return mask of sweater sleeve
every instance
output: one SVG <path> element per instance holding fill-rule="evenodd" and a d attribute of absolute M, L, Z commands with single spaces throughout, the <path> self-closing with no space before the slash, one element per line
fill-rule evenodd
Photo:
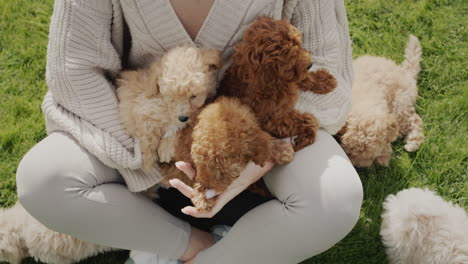
<path fill-rule="evenodd" d="M 349 33 L 347 18 L 343 0 L 297 0 L 293 8 L 289 8 L 291 12 L 290 17 L 290 22 L 303 32 L 303 46 L 313 55 L 313 64 L 312 71 L 322 68 L 328 69 L 337 80 L 338 85 L 336 89 L 329 94 L 321 95 L 310 92 L 301 92 L 296 108 L 301 111 L 309 112 L 315 115 L 324 129 L 332 135 L 337 133 L 345 123 L 346 117 L 351 107 L 352 63 L 351 43 Z"/>
<path fill-rule="evenodd" d="M 108 76 L 118 73 L 122 69 L 119 55 L 111 41 L 112 11 L 112 0 L 56 0 L 50 26 L 46 73 L 46 80 L 53 97 L 58 104 L 76 116 L 87 121 L 96 127 L 111 135 L 126 149 L 132 150 L 134 145 L 134 139 L 128 136 L 120 121 L 118 110 L 118 103 L 113 85 L 109 82 Z"/>

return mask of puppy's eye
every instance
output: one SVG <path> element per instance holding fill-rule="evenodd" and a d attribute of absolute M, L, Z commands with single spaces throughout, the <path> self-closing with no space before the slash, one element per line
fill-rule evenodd
<path fill-rule="evenodd" d="M 192 100 L 196 98 L 197 96 L 194 95 L 189 98 L 192 99 Z"/>

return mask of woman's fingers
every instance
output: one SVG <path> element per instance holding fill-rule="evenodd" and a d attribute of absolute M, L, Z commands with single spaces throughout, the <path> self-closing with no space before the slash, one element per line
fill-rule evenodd
<path fill-rule="evenodd" d="M 186 162 L 180 161 L 179 161 L 175 163 L 176 167 L 187 175 L 192 181 L 194 177 L 195 177 L 196 173 L 195 169 L 191 166 L 191 164 Z"/>
<path fill-rule="evenodd" d="M 191 206 L 184 207 L 181 211 L 185 214 L 193 217 L 200 218 L 210 218 L 217 214 L 230 200 L 241 192 L 242 192 L 243 188 L 239 186 L 240 187 L 235 187 L 228 189 L 225 191 L 219 194 L 216 199 L 217 199 L 215 204 L 211 211 L 207 212 L 202 212 L 198 211 L 195 207 Z"/>
<path fill-rule="evenodd" d="M 193 188 L 185 184 L 185 183 L 178 179 L 172 179 L 168 181 L 171 185 L 173 187 L 180 191 L 183 195 L 189 198 L 190 198 L 193 196 L 194 192 Z"/>
<path fill-rule="evenodd" d="M 209 212 L 202 212 L 198 211 L 195 207 L 191 206 L 186 206 L 188 207 L 185 207 L 181 210 L 183 214 L 189 215 L 196 218 L 210 218 L 214 216 L 219 210 L 220 209 L 213 208 L 213 210 Z"/>
<path fill-rule="evenodd" d="M 187 206 L 183 208 L 182 209 L 181 211 L 185 214 L 188 215 L 195 217 L 196 217 L 201 214 L 200 213 L 195 207 L 191 206 Z"/>
<path fill-rule="evenodd" d="M 251 184 L 259 179 L 275 165 L 271 162 L 267 162 L 263 167 L 256 165 L 251 161 L 241 173 L 240 176 L 231 183 L 226 190 L 218 195 L 214 190 L 208 190 L 204 193 L 207 199 L 211 199 L 217 195 L 215 204 L 210 212 L 199 212 L 194 206 L 187 206 L 181 210 L 184 214 L 199 218 L 211 218 L 221 210 L 227 203 L 244 190 Z M 192 198 L 195 191 L 190 187 L 179 180 L 171 180 L 170 184 L 184 194 L 187 198 Z M 189 163 L 181 162 L 177 162 L 175 166 L 192 178 L 197 174 Z"/>

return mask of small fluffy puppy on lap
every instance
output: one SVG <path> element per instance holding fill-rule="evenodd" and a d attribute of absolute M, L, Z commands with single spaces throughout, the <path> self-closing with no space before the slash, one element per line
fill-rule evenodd
<path fill-rule="evenodd" d="M 285 164 L 292 161 L 294 152 L 291 144 L 275 138 L 261 129 L 253 112 L 247 105 L 241 104 L 237 98 L 220 97 L 215 101 L 207 105 L 189 126 L 180 131 L 177 141 L 175 160 L 189 162 L 196 168 L 197 172 L 195 178 L 191 180 L 173 164 L 162 164 L 161 169 L 166 177 L 162 183 L 169 185 L 168 180 L 176 178 L 194 187 L 195 194 L 191 199 L 197 209 L 202 212 L 211 211 L 216 202 L 216 198 L 208 199 L 205 194 L 208 189 L 212 189 L 217 193 L 223 192 L 240 174 L 251 160 L 258 165 L 262 166 L 270 160 L 277 164 Z M 269 191 L 251 187 L 254 191 L 263 195 Z"/>
<path fill-rule="evenodd" d="M 151 169 L 159 162 L 171 162 L 175 154 L 176 133 L 187 125 L 190 116 L 202 106 L 207 98 L 215 94 L 216 86 L 216 74 L 221 65 L 220 52 L 216 50 L 188 47 L 178 47 L 169 51 L 147 69 L 122 72 L 117 82 L 118 86 L 117 93 L 119 104 L 121 119 L 129 135 L 136 137 L 140 141 L 142 152 L 144 169 Z"/>
<path fill-rule="evenodd" d="M 233 63 L 227 70 L 221 83 L 219 93 L 226 96 L 239 98 L 241 102 L 251 107 L 257 117 L 259 123 L 263 130 L 278 138 L 296 137 L 294 141 L 294 150 L 298 151 L 311 144 L 315 141 L 316 133 L 320 125 L 316 117 L 310 113 L 302 113 L 296 110 L 295 107 L 300 91 L 308 91 L 320 94 L 325 94 L 334 90 L 337 85 L 336 79 L 325 69 L 319 69 L 315 71 L 309 71 L 313 64 L 311 54 L 302 47 L 302 33 L 295 27 L 285 20 L 277 20 L 267 17 L 258 17 L 244 33 L 241 41 L 236 44 L 233 58 Z"/>

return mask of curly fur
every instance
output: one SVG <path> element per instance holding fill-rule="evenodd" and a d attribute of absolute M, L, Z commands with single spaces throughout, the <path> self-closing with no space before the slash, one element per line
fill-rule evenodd
<path fill-rule="evenodd" d="M 209 189 L 213 189 L 218 192 L 224 191 L 247 165 L 251 161 L 259 165 L 263 165 L 270 160 L 278 164 L 285 164 L 292 160 L 294 151 L 291 144 L 274 138 L 261 129 L 252 110 L 247 106 L 240 103 L 237 98 L 220 97 L 214 102 L 206 106 L 197 117 L 197 121 L 191 126 L 184 129 L 179 133 L 179 138 L 176 150 L 176 159 L 191 162 L 198 171 L 193 183 L 180 171 L 173 166 L 162 166 L 167 176 L 166 180 L 173 178 L 178 178 L 195 187 L 196 194 L 191 200 L 200 211 L 209 211 L 215 203 L 215 199 L 206 200 L 205 191 Z M 187 146 L 191 146 L 190 150 Z"/>
<path fill-rule="evenodd" d="M 0 210 L 0 262 L 5 261 L 14 264 L 20 264 L 23 258 L 31 257 L 38 261 L 45 263 L 56 264 L 65 264 L 77 262 L 88 257 L 94 256 L 100 253 L 115 250 L 109 247 L 98 245 L 80 240 L 69 235 L 52 231 L 44 226 L 27 213 L 19 202 L 14 207 Z"/>
<path fill-rule="evenodd" d="M 353 65 L 355 74 L 352 92 L 352 107 L 344 127 L 338 134 L 341 145 L 355 166 L 364 167 L 369 167 L 375 162 L 383 166 L 388 166 L 392 153 L 392 143 L 400 136 L 405 136 L 405 150 L 410 151 L 416 151 L 423 142 L 424 138 L 422 127 L 422 120 L 416 112 L 415 106 L 418 94 L 417 83 L 417 76 L 420 70 L 419 63 L 421 59 L 421 47 L 416 37 L 411 36 L 405 51 L 405 61 L 400 65 L 386 58 L 369 56 L 363 56 L 355 60 Z"/>
<path fill-rule="evenodd" d="M 384 203 L 384 212 L 382 216 L 382 222 L 380 234 L 386 247 L 387 254 L 391 264 L 457 264 L 468 263 L 468 216 L 464 209 L 458 206 L 444 200 L 433 192 L 426 189 L 411 188 L 406 190 L 401 191 L 395 195 L 388 196 Z"/>
<path fill-rule="evenodd" d="M 181 121 L 178 117 L 190 117 L 191 113 L 201 107 L 207 98 L 215 93 L 216 87 L 216 71 L 221 65 L 220 51 L 190 47 L 177 47 L 167 52 L 162 58 L 151 65 L 148 69 L 122 72 L 117 82 L 118 87 L 117 94 L 120 102 L 119 107 L 122 121 L 129 135 L 136 137 L 140 142 L 143 159 L 143 168 L 151 168 L 158 162 L 170 162 L 174 156 L 176 132 L 186 126 L 186 121 Z"/>
<path fill-rule="evenodd" d="M 235 52 L 233 56 L 233 63 L 228 69 L 220 87 L 220 94 L 239 98 L 241 102 L 251 107 L 256 115 L 262 128 L 275 137 L 282 138 L 296 136 L 294 144 L 295 152 L 314 142 L 319 123 L 317 119 L 310 113 L 301 113 L 294 109 L 298 96 L 299 89 L 323 94 L 332 91 L 337 85 L 335 78 L 325 70 L 321 69 L 315 72 L 308 72 L 311 64 L 311 54 L 302 47 L 302 39 L 301 32 L 285 20 L 276 21 L 267 17 L 259 17 L 244 33 L 243 38 L 235 47 Z"/>

